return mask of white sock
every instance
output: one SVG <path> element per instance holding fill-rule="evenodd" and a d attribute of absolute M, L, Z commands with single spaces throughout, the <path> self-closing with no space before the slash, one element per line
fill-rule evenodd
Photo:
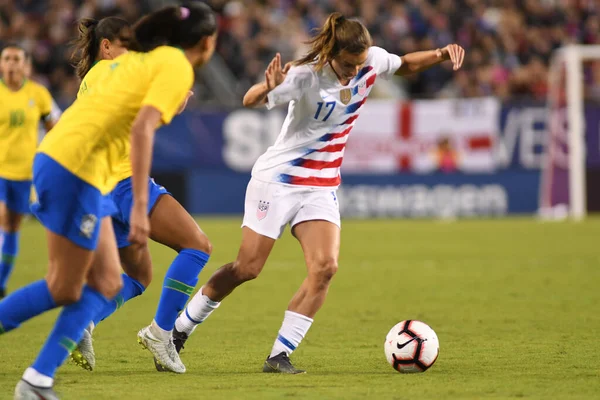
<path fill-rule="evenodd" d="M 175 326 L 177 331 L 185 333 L 189 336 L 199 324 L 203 322 L 215 309 L 219 307 L 221 303 L 213 301 L 205 295 L 202 294 L 203 286 L 191 300 L 176 321 Z"/>
<path fill-rule="evenodd" d="M 159 326 L 158 325 L 155 320 L 153 320 L 150 326 L 150 331 L 155 338 L 160 340 L 163 341 L 168 341 L 169 339 L 172 335 L 172 331 L 168 331 L 163 329 Z"/>
<path fill-rule="evenodd" d="M 30 367 L 28 367 L 23 375 L 22 379 L 34 386 L 46 388 L 49 388 L 53 386 L 53 378 L 42 374 Z"/>
<path fill-rule="evenodd" d="M 274 357 L 284 351 L 288 356 L 295 350 L 307 333 L 313 322 L 313 319 L 303 315 L 287 310 L 285 314 L 283 322 L 276 339 L 271 352 L 270 357 Z"/>

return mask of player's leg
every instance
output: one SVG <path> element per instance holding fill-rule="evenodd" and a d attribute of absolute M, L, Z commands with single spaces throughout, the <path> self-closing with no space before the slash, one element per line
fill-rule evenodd
<path fill-rule="evenodd" d="M 167 272 L 164 280 L 162 292 L 154 320 L 157 326 L 165 332 L 170 332 L 173 328 L 177 317 L 184 307 L 198 282 L 198 276 L 208 261 L 212 250 L 212 246 L 207 236 L 199 227 L 193 218 L 173 197 L 167 195 L 161 197 L 151 215 L 151 230 L 150 237 L 155 241 L 169 247 L 178 252 Z"/>
<path fill-rule="evenodd" d="M 316 312 L 320 309 L 326 297 L 330 282 L 337 270 L 337 264 L 340 242 L 340 219 L 335 192 L 323 191 L 318 191 L 309 195 L 305 201 L 303 206 L 292 222 L 292 232 L 301 244 L 304 253 L 308 275 L 290 302 L 271 352 L 263 367 L 264 372 L 298 373 L 303 371 L 295 369 L 289 360 L 289 356 L 298 346 L 309 330 Z"/>
<path fill-rule="evenodd" d="M 275 239 L 260 234 L 247 227 L 242 227 L 242 242 L 236 260 L 221 267 L 215 272 L 190 301 L 185 309 L 176 321 L 175 331 L 184 334 L 186 338 L 195 330 L 196 326 L 204 321 L 219 306 L 221 301 L 231 293 L 235 288 L 248 281 L 256 278 L 260 274 L 275 243 Z"/>
<path fill-rule="evenodd" d="M 197 325 L 204 321 L 236 287 L 249 280 L 256 278 L 262 270 L 277 238 L 281 236 L 284 227 L 299 208 L 299 204 L 295 200 L 294 196 L 288 196 L 288 188 L 281 185 L 265 183 L 252 179 L 248 185 L 245 202 L 245 211 L 242 232 L 242 242 L 236 260 L 223 266 L 214 273 L 207 282 L 190 301 L 185 309 L 176 321 L 174 333 L 175 339 L 180 333 L 184 340 L 193 332 Z"/>
<path fill-rule="evenodd" d="M 131 246 L 128 240 L 129 232 L 129 220 L 133 199 L 133 194 L 131 178 L 127 178 L 119 182 L 110 195 L 117 209 L 112 218 L 113 229 L 119 251 L 121 265 L 125 272 L 122 276 L 123 286 L 120 292 L 115 298 L 94 320 L 88 331 L 92 330 L 99 322 L 107 318 L 128 301 L 142 294 L 151 282 L 152 274 L 151 256 L 147 248 L 141 252 Z M 156 192 L 155 184 L 149 179 L 149 213 L 160 195 Z"/>
<path fill-rule="evenodd" d="M 178 315 L 185 306 L 198 281 L 198 276 L 208 261 L 212 247 L 207 237 L 198 226 L 195 221 L 177 201 L 169 195 L 164 195 L 160 197 L 150 215 L 151 229 L 150 237 L 155 241 L 171 248 L 179 252 L 169 268 L 165 276 L 161 296 L 154 319 L 150 325 L 142 329 L 138 334 L 138 340 L 154 354 L 157 369 L 161 370 L 165 369 L 176 372 L 185 372 L 185 367 L 179 358 L 176 347 L 174 352 L 170 351 L 173 344 L 172 332 Z M 174 368 L 167 367 L 165 363 L 174 364 Z"/>
<path fill-rule="evenodd" d="M 69 354 L 80 340 L 92 318 L 104 308 L 120 289 L 121 285 L 118 256 L 110 218 L 106 217 L 100 221 L 99 236 L 95 254 L 88 250 L 84 259 L 87 265 L 82 266 L 76 255 L 82 255 L 82 248 L 74 244 L 70 240 L 55 234 L 50 234 L 49 246 L 57 263 L 49 278 L 50 288 L 59 287 L 61 292 L 66 292 L 66 298 L 71 304 L 65 306 L 59 316 L 51 333 L 33 365 L 24 373 L 23 380 L 36 387 L 51 387 L 56 370 L 62 365 Z M 72 287 L 65 284 L 66 276 L 72 276 Z"/>
<path fill-rule="evenodd" d="M 93 323 L 88 330 L 92 331 L 97 324 L 107 318 L 120 308 L 128 301 L 142 294 L 149 285 L 152 278 L 152 265 L 150 253 L 148 248 L 138 249 L 130 245 L 127 239 L 129 232 L 129 225 L 122 222 L 122 220 L 113 216 L 112 221 L 114 233 L 117 242 L 120 264 L 125 273 L 122 274 L 123 286 L 121 290 L 109 304 L 94 318 Z"/>
<path fill-rule="evenodd" d="M 4 297 L 6 293 L 6 286 L 9 278 L 12 272 L 19 248 L 19 232 L 23 215 L 29 212 L 29 202 L 31 187 L 31 181 L 9 181 L 1 179 L 0 186 L 4 187 L 0 189 L 0 243 L 2 243 L 0 251 L 0 298 Z"/>

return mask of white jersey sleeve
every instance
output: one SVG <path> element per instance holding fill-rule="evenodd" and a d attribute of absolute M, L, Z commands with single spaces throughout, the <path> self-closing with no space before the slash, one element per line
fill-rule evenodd
<path fill-rule="evenodd" d="M 391 54 L 384 49 L 376 46 L 372 46 L 369 50 L 370 56 L 372 56 L 372 63 L 375 70 L 378 76 L 384 79 L 389 80 L 395 73 L 399 69 L 402 64 L 401 58 L 397 55 Z"/>
<path fill-rule="evenodd" d="M 312 69 L 307 65 L 304 65 L 296 67 L 292 67 L 287 74 L 285 80 L 268 94 L 266 106 L 269 110 L 276 106 L 286 104 L 293 100 L 299 100 L 304 92 L 314 86 L 316 80 Z"/>

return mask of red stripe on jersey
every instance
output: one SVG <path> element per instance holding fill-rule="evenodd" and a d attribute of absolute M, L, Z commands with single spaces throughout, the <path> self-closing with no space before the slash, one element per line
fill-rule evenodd
<path fill-rule="evenodd" d="M 290 183 L 295 185 L 314 186 L 324 187 L 337 186 L 341 183 L 341 177 L 338 175 L 337 177 L 333 178 L 308 177 L 301 177 L 295 176 L 291 177 L 291 181 Z"/>
<path fill-rule="evenodd" d="M 339 143 L 341 144 L 328 145 L 316 151 L 321 152 L 326 152 L 331 153 L 338 152 L 343 150 L 345 146 L 345 143 Z"/>
<path fill-rule="evenodd" d="M 306 159 L 302 159 L 302 161 L 299 165 L 300 167 L 310 169 L 316 170 L 320 170 L 328 168 L 336 168 L 340 167 L 342 163 L 343 157 L 341 157 L 333 161 L 322 161 Z"/>
<path fill-rule="evenodd" d="M 374 84 L 377 77 L 377 75 L 376 73 L 372 75 L 367 79 L 366 84 L 367 88 L 368 88 Z"/>
<path fill-rule="evenodd" d="M 340 124 L 341 125 L 345 125 L 353 123 L 358 117 L 358 115 L 355 115 L 351 117 L 347 119 L 347 120 Z"/>
<path fill-rule="evenodd" d="M 351 127 L 349 127 L 343 131 L 338 133 L 332 133 L 327 135 L 327 137 L 328 141 L 332 141 L 332 140 L 341 138 L 349 134 L 353 127 L 352 125 Z"/>

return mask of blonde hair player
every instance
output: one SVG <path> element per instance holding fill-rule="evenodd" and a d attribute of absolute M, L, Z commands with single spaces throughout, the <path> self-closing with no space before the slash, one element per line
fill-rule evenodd
<path fill-rule="evenodd" d="M 282 68 L 280 54 L 276 55 L 266 70 L 264 82 L 255 85 L 246 93 L 243 102 L 246 107 L 266 106 L 269 110 L 278 105 L 289 104 L 288 113 L 276 142 L 256 161 L 246 193 L 242 240 L 237 259 L 217 270 L 191 301 L 177 320 L 174 333 L 175 343 L 179 349 L 198 324 L 204 321 L 237 286 L 258 277 L 276 241 L 288 223 L 303 249 L 308 275 L 290 302 L 271 352 L 264 363 L 262 371 L 294 374 L 303 372 L 292 365 L 289 356 L 298 346 L 308 331 L 317 312 L 324 303 L 331 280 L 337 271 L 340 240 L 340 215 L 336 196 L 345 144 L 376 79 L 389 79 L 393 76 L 417 73 L 447 60 L 452 61 L 455 71 L 461 67 L 465 50 L 454 43 L 440 49 L 412 53 L 399 57 L 373 45 L 368 31 L 359 21 L 346 18 L 339 13 L 332 13 L 311 43 L 312 47 L 306 56 Z"/>

